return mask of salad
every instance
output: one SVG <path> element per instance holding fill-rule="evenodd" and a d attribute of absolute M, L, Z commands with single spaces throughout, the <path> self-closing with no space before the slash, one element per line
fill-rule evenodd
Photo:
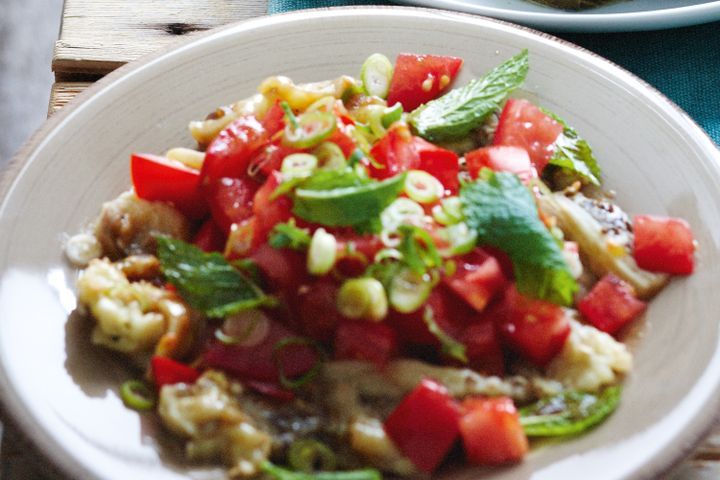
<path fill-rule="evenodd" d="M 601 168 L 587 141 L 559 116 L 512 93 L 521 88 L 530 66 L 526 50 L 465 85 L 453 85 L 464 60 L 451 56 L 400 54 L 394 64 L 382 54 L 372 54 L 362 65 L 359 76 L 299 85 L 283 75 L 267 78 L 254 95 L 189 124 L 198 149 L 173 148 L 164 155 L 141 153 L 131 155 L 132 189 L 104 204 L 91 229 L 68 240 L 66 256 L 83 269 L 77 282 L 79 310 L 94 324 L 92 343 L 121 353 L 138 374 L 119 388 L 126 406 L 157 416 L 192 461 L 224 464 L 230 477 L 249 478 L 355 480 L 431 475 L 451 462 L 493 467 L 522 461 L 534 438 L 575 436 L 603 422 L 620 403 L 622 379 L 632 368 L 632 354 L 619 339 L 673 275 L 692 274 L 696 245 L 689 225 L 682 219 L 651 215 L 627 215 L 603 187 Z"/>

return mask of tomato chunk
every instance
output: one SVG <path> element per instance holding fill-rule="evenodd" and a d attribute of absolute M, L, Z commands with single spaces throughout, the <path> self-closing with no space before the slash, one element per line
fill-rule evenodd
<path fill-rule="evenodd" d="M 198 370 L 169 358 L 160 356 L 153 356 L 151 360 L 151 367 L 152 377 L 157 387 L 160 388 L 165 385 L 169 385 L 179 383 L 194 383 L 201 374 Z"/>
<path fill-rule="evenodd" d="M 388 131 L 386 135 L 373 146 L 370 153 L 376 162 L 368 166 L 370 176 L 377 179 L 384 179 L 392 177 L 402 172 L 413 169 L 417 169 L 419 165 L 419 157 L 415 148 L 413 137 L 407 125 L 400 123 L 395 123 Z"/>
<path fill-rule="evenodd" d="M 455 78 L 463 63 L 462 58 L 447 56 L 407 54 L 403 53 L 397 57 L 387 99 L 388 107 L 400 102 L 403 106 L 404 110 L 409 112 L 421 105 L 437 97 L 442 92 L 446 90 Z"/>
<path fill-rule="evenodd" d="M 473 178 L 477 178 L 482 168 L 489 168 L 494 171 L 498 172 L 503 171 L 514 173 L 519 176 L 522 182 L 526 184 L 532 179 L 538 177 L 537 172 L 527 152 L 524 148 L 512 146 L 490 146 L 488 147 L 482 147 L 465 154 L 469 173 Z"/>
<path fill-rule="evenodd" d="M 445 284 L 477 311 L 483 311 L 490 301 L 508 284 L 498 260 L 480 249 L 476 249 L 470 253 L 460 257 L 455 260 L 457 267 L 455 272 L 452 276 L 443 278 Z"/>
<path fill-rule="evenodd" d="M 467 366 L 484 374 L 501 376 L 505 373 L 504 356 L 501 344 L 496 332 L 493 322 L 489 319 L 482 319 L 482 320 L 467 327 L 459 337 L 459 341 L 465 345 L 468 362 Z"/>
<path fill-rule="evenodd" d="M 552 157 L 556 140 L 563 130 L 564 126 L 543 112 L 535 105 L 525 99 L 509 99 L 506 104 L 501 114 L 493 140 L 493 145 L 501 145 L 522 147 L 527 151 L 533 164 L 540 174 Z"/>
<path fill-rule="evenodd" d="M 418 164 L 418 168 L 429 173 L 439 180 L 448 191 L 452 194 L 456 194 L 459 188 L 459 158 L 454 152 L 439 147 L 419 137 L 414 137 L 414 147 L 419 159 Z"/>
<path fill-rule="evenodd" d="M 506 290 L 503 300 L 494 313 L 496 320 L 496 326 L 506 346 L 539 366 L 544 366 L 560 352 L 570 332 L 569 320 L 560 306 L 544 301 L 522 296 L 513 285 Z"/>
<path fill-rule="evenodd" d="M 677 218 L 651 215 L 638 215 L 633 218 L 634 242 L 634 257 L 639 267 L 652 271 L 681 275 L 690 275 L 694 269 L 694 261 L 695 243 L 693 234 L 689 225 L 685 220 Z"/>
<path fill-rule="evenodd" d="M 322 278 L 308 285 L 308 288 L 298 292 L 295 309 L 303 333 L 319 341 L 328 342 L 334 338 L 338 324 L 343 320 L 337 309 L 337 292 L 339 288 L 337 284 L 329 279 Z"/>
<path fill-rule="evenodd" d="M 206 191 L 212 217 L 218 227 L 227 235 L 230 231 L 232 224 L 238 224 L 250 217 L 253 213 L 253 199 L 258 188 L 258 184 L 254 181 L 246 177 L 242 178 L 232 178 L 224 177 L 212 183 Z"/>
<path fill-rule="evenodd" d="M 430 379 L 424 379 L 414 390 L 407 394 L 384 423 L 385 431 L 402 452 L 406 456 L 421 470 L 428 473 L 433 472 L 443 460 L 454 443 L 459 433 L 460 410 L 458 405 L 444 386 Z"/>
<path fill-rule="evenodd" d="M 184 214 L 192 219 L 198 219 L 203 217 L 208 209 L 199 188 L 200 176 L 199 172 L 186 166 L 182 162 L 151 154 L 132 154 L 131 159 L 131 174 L 133 186 L 138 197 L 150 201 L 157 201 L 170 202 Z"/>
<path fill-rule="evenodd" d="M 256 224 L 257 230 L 257 238 L 261 241 L 265 240 L 276 224 L 285 222 L 289 220 L 291 216 L 292 202 L 288 197 L 283 195 L 271 200 L 272 195 L 283 180 L 282 174 L 277 171 L 273 171 L 266 181 L 258 190 L 253 200 L 253 212 L 257 220 Z"/>
<path fill-rule="evenodd" d="M 283 291 L 284 292 L 295 292 L 300 285 L 308 280 L 305 256 L 300 252 L 288 249 L 277 249 L 266 243 L 263 243 L 250 254 L 250 258 L 255 262 L 260 270 L 265 281 L 266 289 L 271 292 Z"/>
<path fill-rule="evenodd" d="M 215 223 L 212 218 L 210 218 L 204 222 L 193 238 L 193 244 L 206 252 L 211 252 L 215 251 L 222 252 L 225 246 L 226 238 L 225 234 Z"/>
<path fill-rule="evenodd" d="M 460 423 L 460 430 L 463 446 L 469 461 L 478 465 L 498 465 L 521 460 L 529 449 L 528 441 L 521 426 L 518 414 L 512 400 L 506 396 L 495 398 L 470 398 L 465 400 L 462 405 L 463 414 Z"/>
<path fill-rule="evenodd" d="M 236 119 L 220 132 L 214 140 L 207 146 L 205 158 L 201 172 L 202 186 L 207 186 L 224 177 L 237 178 L 246 176 L 248 166 L 253 154 L 269 140 L 269 133 L 260 121 L 252 115 L 245 115 Z"/>
<path fill-rule="evenodd" d="M 349 359 L 370 362 L 382 367 L 394 356 L 397 350 L 397 341 L 395 331 L 385 323 L 375 323 L 364 321 L 356 321 L 344 320 L 338 326 L 335 337 L 335 358 L 340 359 Z"/>
<path fill-rule="evenodd" d="M 578 309 L 596 328 L 613 335 L 643 312 L 646 308 L 646 303 L 637 299 L 633 287 L 612 274 L 608 274 L 595 284 L 590 292 L 578 302 Z"/>

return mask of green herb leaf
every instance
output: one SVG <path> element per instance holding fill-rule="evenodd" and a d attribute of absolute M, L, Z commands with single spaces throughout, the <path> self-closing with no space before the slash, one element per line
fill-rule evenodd
<path fill-rule="evenodd" d="M 349 186 L 327 179 L 318 180 L 316 174 L 295 190 L 293 206 L 293 213 L 299 217 L 305 220 L 327 226 L 351 226 L 360 225 L 364 227 L 375 218 L 397 197 L 404 187 L 405 177 L 404 173 L 380 182 L 364 179 L 357 179 L 355 184 Z M 318 172 L 331 174 L 333 172 Z"/>
<path fill-rule="evenodd" d="M 166 280 L 175 286 L 182 297 L 194 308 L 211 317 L 224 317 L 246 309 L 254 308 L 269 303 L 270 298 L 266 295 L 244 275 L 236 269 L 218 252 L 207 253 L 188 243 L 167 237 L 158 237 L 158 255 Z"/>
<path fill-rule="evenodd" d="M 398 249 L 402 255 L 402 262 L 410 268 L 415 273 L 419 275 L 426 273 L 428 269 L 438 267 L 442 264 L 442 260 L 439 254 L 435 244 L 428 232 L 421 228 L 409 225 L 400 225 L 399 230 L 402 237 Z"/>
<path fill-rule="evenodd" d="M 298 228 L 293 218 L 289 222 L 285 223 L 276 224 L 269 238 L 269 244 L 273 247 L 278 249 L 285 248 L 289 248 L 294 250 L 305 251 L 309 247 L 311 240 L 311 236 L 307 230 Z"/>
<path fill-rule="evenodd" d="M 495 247 L 505 252 L 511 259 L 518 289 L 523 294 L 565 306 L 571 305 L 577 286 L 557 242 L 538 216 L 538 210 L 532 195 L 515 174 L 504 172 L 495 173 L 485 168 L 477 181 L 463 185 L 460 194 L 468 226 L 477 232 L 478 244 Z"/>
<path fill-rule="evenodd" d="M 572 435 L 580 433 L 602 422 L 615 410 L 619 403 L 621 396 L 621 386 L 613 386 L 607 388 L 601 393 L 597 395 L 575 391 L 568 391 L 539 401 L 520 410 L 521 423 L 526 435 L 533 437 L 548 437 Z"/>
<path fill-rule="evenodd" d="M 426 324 L 430 332 L 440 341 L 442 353 L 463 363 L 467 363 L 468 361 L 466 350 L 466 346 L 453 338 L 441 329 L 434 319 L 434 314 L 433 310 L 430 306 L 426 306 L 423 316 L 423 320 Z"/>
<path fill-rule="evenodd" d="M 340 472 L 316 472 L 311 474 L 299 472 L 295 472 L 275 465 L 268 461 L 264 461 L 261 466 L 262 471 L 277 480 L 382 480 L 383 477 L 379 471 L 374 469 L 366 469 Z"/>
<path fill-rule="evenodd" d="M 412 112 L 409 121 L 420 136 L 432 141 L 447 141 L 456 140 L 467 136 L 469 132 L 476 128 L 493 112 L 499 109 L 501 104 L 509 93 L 521 86 L 527 75 L 529 65 L 527 49 L 518 54 L 480 78 L 472 80 L 467 86 L 454 89 L 436 100 L 431 101 Z"/>
<path fill-rule="evenodd" d="M 596 185 L 600 185 L 601 181 L 601 173 L 600 168 L 590 146 L 584 139 L 580 138 L 576 130 L 571 127 L 562 119 L 556 115 L 547 111 L 543 111 L 563 125 L 564 129 L 558 138 L 555 143 L 555 150 L 549 163 L 559 167 L 567 172 L 577 174 L 586 183 L 590 183 Z"/>

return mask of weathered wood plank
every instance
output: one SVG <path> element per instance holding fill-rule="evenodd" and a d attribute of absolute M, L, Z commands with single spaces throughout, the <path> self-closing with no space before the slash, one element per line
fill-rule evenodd
<path fill-rule="evenodd" d="M 93 82 L 56 82 L 52 87 L 50 97 L 48 112 L 48 117 L 59 110 L 80 93 L 90 86 Z"/>
<path fill-rule="evenodd" d="M 79 73 L 106 74 L 127 62 L 167 45 L 180 36 L 191 34 L 235 21 L 265 15 L 268 0 L 174 0 L 170 2 L 161 0 L 65 0 L 65 7 L 59 40 L 56 42 L 53 63 L 53 70 L 60 81 L 65 73 Z"/>

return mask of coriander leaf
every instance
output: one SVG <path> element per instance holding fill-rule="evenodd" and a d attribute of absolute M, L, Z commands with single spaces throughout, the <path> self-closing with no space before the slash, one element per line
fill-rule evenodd
<path fill-rule="evenodd" d="M 285 223 L 276 224 L 269 238 L 269 244 L 276 249 L 287 248 L 295 250 L 304 251 L 309 247 L 312 238 L 306 229 L 298 228 L 292 218 L 289 222 Z"/>
<path fill-rule="evenodd" d="M 473 80 L 464 87 L 456 88 L 439 98 L 429 102 L 410 113 L 410 122 L 420 136 L 432 141 L 448 141 L 460 139 L 467 136 L 471 130 L 476 128 L 493 112 L 499 109 L 501 104 L 508 94 L 523 84 L 528 71 L 528 51 L 523 51 L 497 67 L 482 77 Z"/>
<path fill-rule="evenodd" d="M 441 345 L 441 349 L 442 353 L 463 363 L 467 363 L 468 361 L 466 350 L 466 346 L 453 338 L 440 328 L 440 327 L 434 319 L 434 314 L 433 310 L 430 306 L 426 306 L 423 316 L 423 320 L 427 326 L 429 331 L 438 339 Z"/>
<path fill-rule="evenodd" d="M 382 475 L 378 470 L 372 469 L 366 469 L 349 471 L 327 472 L 315 472 L 311 474 L 307 473 L 292 471 L 275 465 L 268 461 L 261 463 L 261 471 L 276 480 L 382 480 Z"/>
<path fill-rule="evenodd" d="M 580 138 L 577 132 L 558 116 L 545 110 L 544 112 L 563 125 L 564 129 L 555 142 L 555 150 L 549 163 L 559 167 L 568 172 L 578 174 L 585 182 L 600 186 L 601 180 L 601 172 L 597 161 L 593 154 L 591 147 L 584 139 Z"/>
<path fill-rule="evenodd" d="M 365 226 L 374 219 L 397 197 L 404 187 L 405 175 L 404 173 L 379 182 L 370 180 L 350 186 L 339 186 L 330 180 L 319 182 L 312 177 L 296 189 L 293 200 L 293 213 L 299 217 L 305 220 L 327 226 L 349 226 L 360 225 Z M 329 188 L 318 188 L 321 186 Z"/>
<path fill-rule="evenodd" d="M 516 175 L 506 172 L 495 173 L 485 168 L 478 180 L 463 186 L 460 194 L 467 225 L 476 231 L 479 245 L 492 246 L 505 252 L 512 262 L 518 290 L 526 295 L 566 306 L 571 305 L 577 286 L 557 242 L 538 216 L 538 210 L 532 195 Z"/>
<path fill-rule="evenodd" d="M 526 435 L 533 437 L 547 437 L 571 435 L 580 433 L 602 422 L 615 410 L 619 403 L 621 396 L 621 387 L 617 386 L 607 387 L 601 394 L 597 395 L 575 391 L 568 391 L 539 401 L 520 410 L 521 423 Z"/>
<path fill-rule="evenodd" d="M 267 304 L 269 298 L 254 284 L 249 279 L 236 269 L 219 253 L 207 253 L 188 243 L 167 237 L 158 237 L 158 255 L 162 269 L 167 281 L 176 287 L 181 297 L 193 307 L 211 317 L 224 317 L 248 309 Z"/>
<path fill-rule="evenodd" d="M 300 184 L 298 188 L 309 190 L 330 190 L 338 188 L 355 187 L 372 183 L 372 180 L 364 176 L 359 175 L 355 169 L 351 168 L 347 168 L 340 170 L 318 170 Z"/>

